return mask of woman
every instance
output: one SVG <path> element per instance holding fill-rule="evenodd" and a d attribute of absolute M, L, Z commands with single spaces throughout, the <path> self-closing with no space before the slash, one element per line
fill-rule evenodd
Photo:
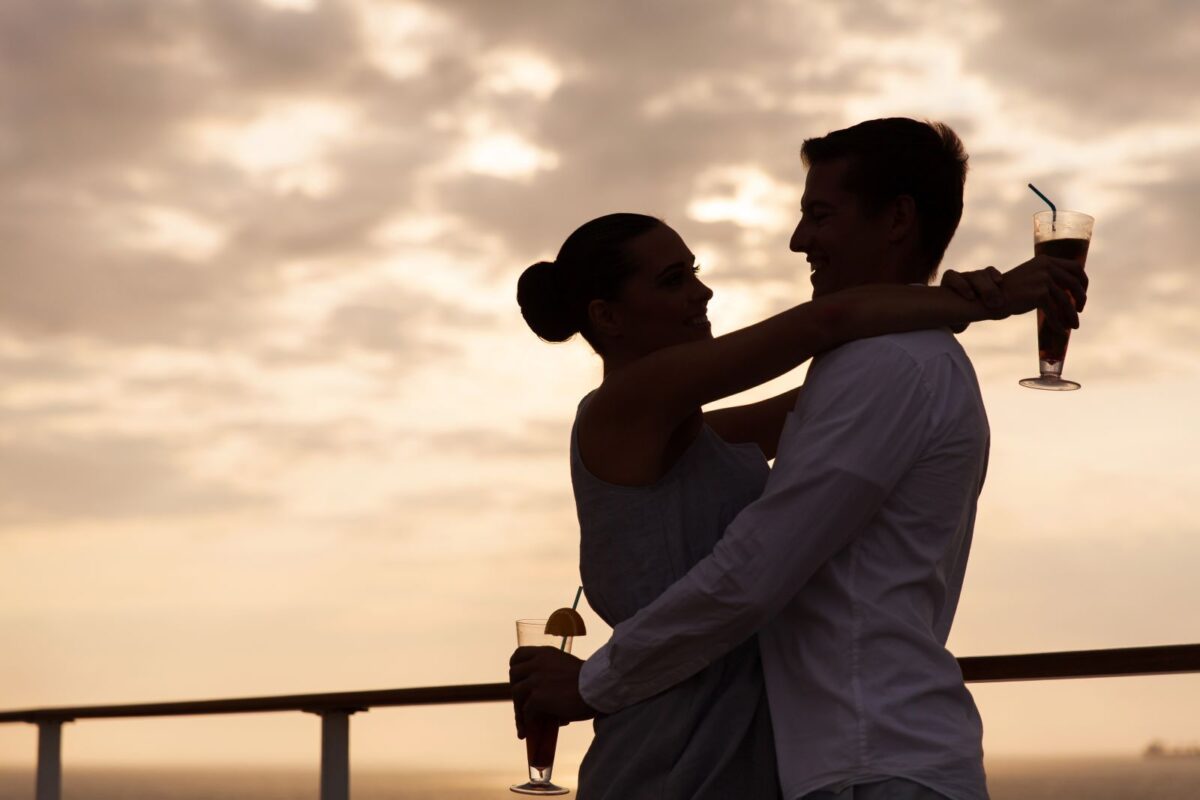
<path fill-rule="evenodd" d="M 1003 293 L 989 272 L 956 277 L 962 291 L 897 285 L 860 287 L 825 296 L 719 338 L 712 337 L 705 308 L 713 292 L 698 279 L 694 256 L 676 233 L 654 217 L 615 213 L 584 224 L 565 241 L 555 261 L 534 264 L 519 278 L 518 299 L 526 322 L 543 340 L 563 341 L 580 332 L 603 359 L 604 381 L 580 402 L 571 438 L 572 477 L 581 530 L 581 573 L 590 606 L 613 627 L 649 603 L 709 553 L 732 517 L 761 493 L 786 415 L 794 406 L 799 389 L 750 405 L 703 413 L 701 406 L 775 378 L 821 351 L 858 338 L 931 327 L 956 327 L 1049 305 L 1064 324 L 1077 326 L 1077 317 L 1061 285 L 1082 298 L 1083 286 L 1056 261 L 1038 258 L 1003 275 Z M 647 701 L 595 721 L 595 738 L 581 766 L 579 797 L 778 798 L 770 722 L 755 638 L 688 679 Z M 1005 303 L 990 309 L 974 298 L 977 291 Z"/>

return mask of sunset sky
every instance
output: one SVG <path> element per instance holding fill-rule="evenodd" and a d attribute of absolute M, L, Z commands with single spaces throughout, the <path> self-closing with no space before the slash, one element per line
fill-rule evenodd
<path fill-rule="evenodd" d="M 867 118 L 901 115 L 947 121 L 971 152 L 965 214 L 944 266 L 1009 268 L 1031 256 L 1032 180 L 1060 205 L 1095 215 L 1090 301 L 1064 369 L 1084 390 L 1056 395 L 1017 387 L 1037 369 L 1032 318 L 976 325 L 960 337 L 979 372 L 993 432 L 991 464 L 951 649 L 958 655 L 1200 642 L 1200 423 L 1200 285 L 1194 277 L 1200 242 L 1200 5 L 1183 0 L 1111 5 L 1082 2 L 695 0 L 663 2 L 294 0 L 2 0 L 0 25 L 0 710 L 504 681 L 515 620 L 569 605 L 578 583 L 577 535 L 565 450 L 576 401 L 599 381 L 599 361 L 581 341 L 550 347 L 527 330 L 514 303 L 516 277 L 590 217 L 622 209 L 660 215 L 692 246 L 716 295 L 708 312 L 718 335 L 810 298 L 806 263 L 786 248 L 802 189 L 801 141 Z M 975 686 L 989 754 L 1137 752 L 1153 737 L 1180 744 L 1199 742 L 1200 676 Z M 78 722 L 64 729 L 65 764 L 317 764 L 318 719 L 287 715 Z M 524 770 L 507 706 L 375 710 L 352 720 L 354 764 Z M 0 725 L 0 764 L 33 765 L 37 731 L 30 725 Z M 590 736 L 587 725 L 564 734 L 559 771 L 570 776 Z M 584 608 L 591 632 L 576 650 L 585 656 L 604 641 L 608 629 Z M 803 369 L 748 395 L 760 397 L 803 380 Z"/>

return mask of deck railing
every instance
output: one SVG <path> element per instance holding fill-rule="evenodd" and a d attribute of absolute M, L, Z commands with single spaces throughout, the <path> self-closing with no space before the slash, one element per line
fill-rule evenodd
<path fill-rule="evenodd" d="M 508 683 L 467 685 L 146 704 L 43 708 L 0 712 L 0 723 L 28 723 L 38 726 L 38 755 L 35 800 L 61 800 L 61 743 L 63 723 L 84 719 L 255 713 L 298 711 L 321 716 L 321 741 L 320 800 L 349 800 L 349 716 L 376 707 L 431 705 L 507 701 L 511 699 Z M 1156 675 L 1200 672 L 1200 644 L 958 658 L 966 682 L 987 682 Z"/>

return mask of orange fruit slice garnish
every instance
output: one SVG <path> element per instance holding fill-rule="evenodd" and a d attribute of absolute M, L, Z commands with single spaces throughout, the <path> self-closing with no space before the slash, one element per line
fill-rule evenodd
<path fill-rule="evenodd" d="M 560 608 L 553 612 L 547 621 L 545 631 L 546 635 L 561 636 L 581 636 L 586 634 L 586 627 L 583 619 L 577 611 L 571 608 Z"/>

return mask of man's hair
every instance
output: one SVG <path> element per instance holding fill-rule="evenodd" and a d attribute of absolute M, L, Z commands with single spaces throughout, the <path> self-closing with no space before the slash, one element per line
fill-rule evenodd
<path fill-rule="evenodd" d="M 936 272 L 961 218 L 968 157 L 960 139 L 949 126 L 938 122 L 923 122 L 906 118 L 888 118 L 867 121 L 820 137 L 806 139 L 800 153 L 805 166 L 846 158 L 849 164 L 845 188 L 860 199 L 869 213 L 877 213 L 888 202 L 902 195 L 912 196 L 917 213 L 921 262 L 911 273 L 903 276 L 906 280 L 928 282 Z"/>

